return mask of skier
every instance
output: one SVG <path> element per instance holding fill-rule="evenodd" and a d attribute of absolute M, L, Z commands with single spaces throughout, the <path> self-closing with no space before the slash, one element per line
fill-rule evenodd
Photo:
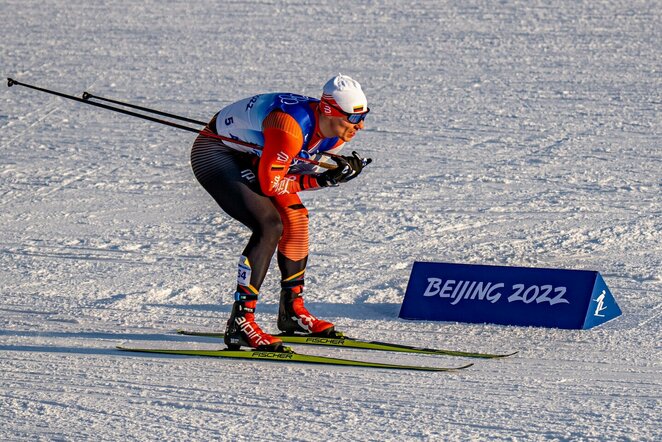
<path fill-rule="evenodd" d="M 207 125 L 205 131 L 262 146 L 262 153 L 259 157 L 242 145 L 224 142 L 201 133 L 194 142 L 191 152 L 192 169 L 198 181 L 226 213 L 249 228 L 252 234 L 239 260 L 237 283 L 232 310 L 225 332 L 225 343 L 231 350 L 244 346 L 262 350 L 283 351 L 282 340 L 266 333 L 256 324 L 254 314 L 261 286 L 273 255 L 277 251 L 277 261 L 281 276 L 280 304 L 277 325 L 279 330 L 287 334 L 302 333 L 320 336 L 335 336 L 334 324 L 317 318 L 306 309 L 303 300 L 304 275 L 308 256 L 308 213 L 297 192 L 338 185 L 355 178 L 371 160 L 362 158 L 355 152 L 350 156 L 337 155 L 341 148 L 364 128 L 364 120 L 369 111 L 366 98 L 359 83 L 348 76 L 339 74 L 324 84 L 321 100 L 291 93 L 271 93 L 258 95 L 238 101 L 220 110 Z M 332 154 L 337 167 L 325 169 L 301 162 L 295 158 L 319 158 L 321 153 Z"/>

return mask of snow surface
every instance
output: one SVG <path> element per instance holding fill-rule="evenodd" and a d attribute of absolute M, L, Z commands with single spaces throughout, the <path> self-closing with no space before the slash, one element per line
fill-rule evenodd
<path fill-rule="evenodd" d="M 309 308 L 353 336 L 462 350 L 521 351 L 508 360 L 482 361 L 460 373 L 421 373 L 122 354 L 113 348 L 122 343 L 219 348 L 217 340 L 176 337 L 176 328 L 221 329 L 229 312 L 236 261 L 249 234 L 220 211 L 194 179 L 187 158 L 194 135 L 19 87 L 2 89 L 0 120 L 0 440 L 661 440 L 662 191 L 662 4 L 658 1 L 311 1 L 44 1 L 0 1 L 2 75 L 75 95 L 86 91 L 206 120 L 223 105 L 255 93 L 282 90 L 317 96 L 326 79 L 341 71 L 362 82 L 372 109 L 366 128 L 349 147 L 375 159 L 361 178 L 343 186 L 302 195 L 312 215 L 312 253 L 307 275 Z M 600 270 L 625 314 L 602 327 L 587 331 L 403 321 L 397 318 L 412 263 L 419 260 Z M 466 363 L 463 359 L 315 348 L 310 353 L 394 362 L 447 365 Z M 267 277 L 257 317 L 267 330 L 275 331 L 278 277 L 274 270 Z"/>

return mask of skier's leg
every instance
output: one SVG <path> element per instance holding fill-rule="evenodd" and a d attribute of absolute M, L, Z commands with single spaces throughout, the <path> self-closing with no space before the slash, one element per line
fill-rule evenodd
<path fill-rule="evenodd" d="M 283 282 L 287 286 L 299 285 L 303 285 L 303 279 L 308 257 L 309 240 L 308 219 L 308 212 L 297 194 L 289 194 L 275 197 L 273 199 L 283 225 L 283 233 L 278 244 L 278 263 Z"/>
<path fill-rule="evenodd" d="M 308 255 L 309 238 L 308 225 L 308 212 L 296 193 L 273 198 L 283 223 L 283 234 L 278 245 L 278 263 L 282 278 L 278 324 L 280 330 L 287 333 L 301 332 L 322 335 L 329 335 L 333 333 L 334 327 L 332 323 L 318 319 L 305 308 L 303 298 L 304 276 Z"/>
<path fill-rule="evenodd" d="M 200 135 L 194 143 L 191 153 L 191 163 L 196 178 L 226 213 L 251 229 L 252 233 L 239 261 L 235 301 L 226 334 L 226 344 L 235 347 L 242 345 L 258 348 L 273 349 L 283 346 L 280 340 L 264 333 L 254 321 L 254 313 L 259 291 L 282 233 L 282 224 L 279 213 L 271 199 L 261 194 L 249 156 L 230 150 L 217 141 Z"/>

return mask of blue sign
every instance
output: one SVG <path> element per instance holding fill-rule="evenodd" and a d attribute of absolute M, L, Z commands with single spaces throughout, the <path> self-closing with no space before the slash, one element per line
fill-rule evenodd
<path fill-rule="evenodd" d="M 449 321 L 547 327 L 570 329 L 587 329 L 608 321 L 620 315 L 621 311 L 600 274 L 593 271 L 513 267 L 423 262 L 415 261 L 399 316 L 404 319 Z"/>

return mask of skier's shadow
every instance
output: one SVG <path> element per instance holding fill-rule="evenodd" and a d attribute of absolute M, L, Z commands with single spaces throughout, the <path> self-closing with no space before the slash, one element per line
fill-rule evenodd
<path fill-rule="evenodd" d="M 314 315 L 324 319 L 343 318 L 361 320 L 397 320 L 400 308 L 400 304 L 394 303 L 354 303 L 350 304 L 342 303 L 320 302 L 306 301 L 305 306 Z M 149 306 L 155 307 L 205 311 L 224 316 L 229 316 L 232 307 L 231 303 L 214 305 L 212 304 L 193 304 L 183 305 L 161 304 L 149 304 Z M 256 310 L 258 314 L 278 315 L 278 303 L 265 299 L 259 302 Z"/>
<path fill-rule="evenodd" d="M 58 339 L 92 339 L 98 341 L 106 341 L 116 344 L 118 340 L 166 341 L 184 341 L 188 338 L 184 336 L 163 332 L 149 333 L 124 332 L 120 331 L 116 332 L 81 332 L 59 331 L 8 330 L 0 330 L 0 337 L 8 337 L 3 344 L 0 344 L 0 351 L 16 349 L 23 351 L 30 351 L 30 349 L 61 348 L 65 349 L 69 347 L 51 347 L 47 345 L 37 346 L 33 345 L 11 344 L 11 338 L 42 338 L 49 339 L 53 338 Z M 70 347 L 76 349 L 76 353 L 84 352 L 85 348 Z"/>
<path fill-rule="evenodd" d="M 400 309 L 400 304 L 394 303 L 368 303 L 352 304 L 321 302 L 312 302 L 306 301 L 305 305 L 307 309 L 316 316 L 326 319 L 342 318 L 360 320 L 397 320 Z M 257 312 L 271 314 L 278 314 L 278 304 L 270 303 L 259 303 Z M 229 305 L 226 311 L 230 312 Z"/>

